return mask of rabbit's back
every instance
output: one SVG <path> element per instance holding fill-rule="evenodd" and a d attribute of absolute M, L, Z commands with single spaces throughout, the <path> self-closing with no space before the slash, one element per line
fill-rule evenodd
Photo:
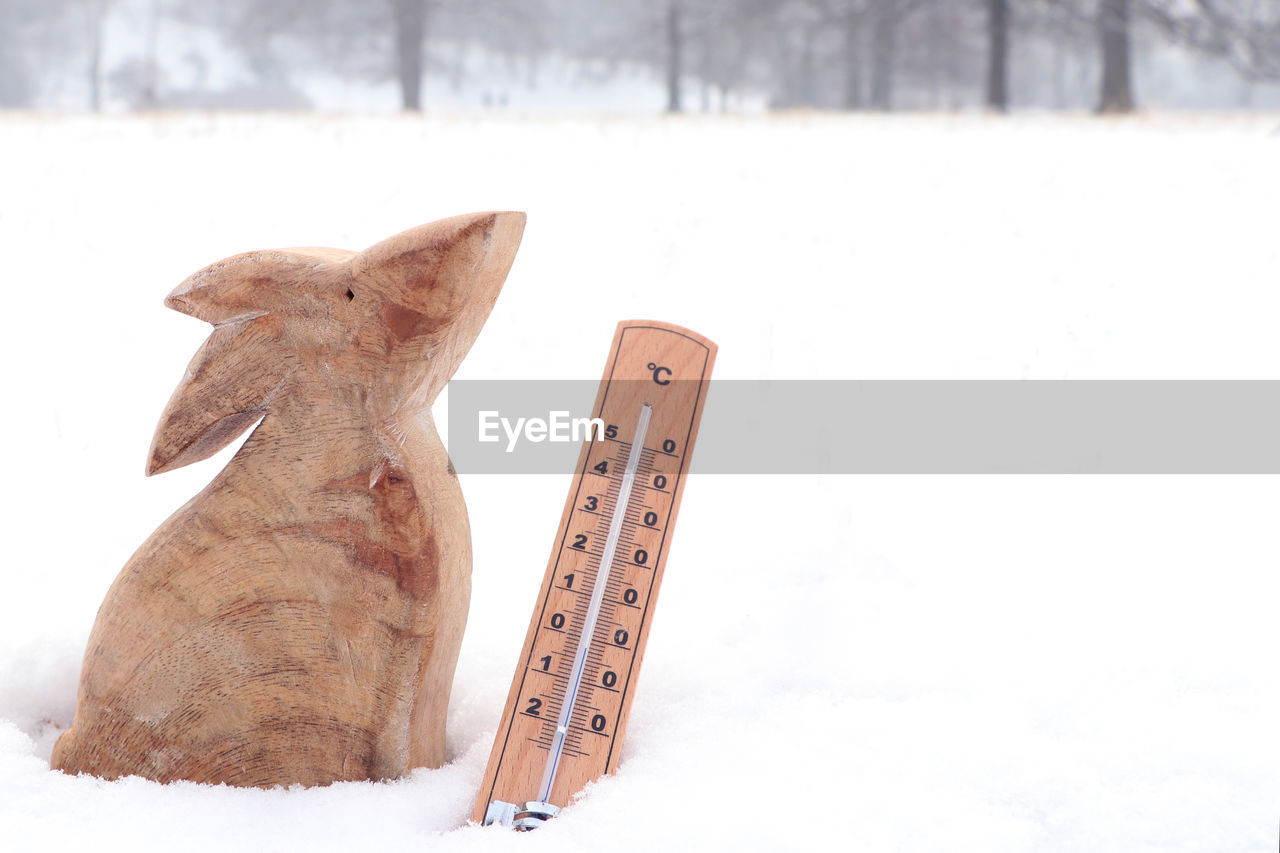
<path fill-rule="evenodd" d="M 418 763 L 440 763 L 411 754 L 441 753 L 443 733 L 413 731 L 417 705 L 441 700 L 423 692 L 433 667 L 453 669 L 457 649 L 437 647 L 435 628 L 446 611 L 466 611 L 470 537 L 437 537 L 434 524 L 466 527 L 462 497 L 451 474 L 435 477 L 387 464 L 328 479 L 285 504 L 262 497 L 270 471 L 244 471 L 234 466 L 158 529 L 123 569 L 103 604 L 88 644 L 76 721 L 55 750 L 54 767 L 112 778 L 127 775 L 245 785 L 302 784 L 395 777 Z"/>

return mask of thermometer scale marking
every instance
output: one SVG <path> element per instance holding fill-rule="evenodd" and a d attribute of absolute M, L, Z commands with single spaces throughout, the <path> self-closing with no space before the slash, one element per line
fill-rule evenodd
<path fill-rule="evenodd" d="M 643 442 L 653 409 L 647 401 L 642 406 L 618 494 L 615 498 L 605 545 L 600 558 L 584 623 L 579 639 L 561 708 L 539 794 L 538 801 L 549 801 L 552 786 L 582 683 L 588 653 L 593 644 L 605 593 L 621 536 L 639 465 Z"/>

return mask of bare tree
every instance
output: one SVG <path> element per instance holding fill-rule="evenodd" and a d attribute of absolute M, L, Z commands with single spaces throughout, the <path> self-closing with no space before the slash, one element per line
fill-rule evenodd
<path fill-rule="evenodd" d="M 768 25 L 775 0 L 699 0 L 700 16 L 686 25 L 690 31 L 686 39 L 695 39 L 699 47 L 699 73 L 706 93 L 713 87 L 718 90 L 721 110 L 725 108 L 729 93 L 746 85 L 749 74 L 775 33 Z M 710 107 L 708 96 L 704 101 L 704 109 Z"/>
<path fill-rule="evenodd" d="M 903 25 L 922 5 L 921 0 L 872 0 L 870 10 L 872 25 L 872 34 L 870 76 L 870 105 L 874 110 L 887 111 L 893 109 L 895 76 L 897 69 L 899 32 Z"/>
<path fill-rule="evenodd" d="M 1102 67 L 1101 83 L 1097 106 L 1099 112 L 1107 114 L 1129 112 L 1135 108 L 1132 67 L 1132 43 L 1134 30 L 1140 26 L 1147 32 L 1206 56 L 1220 58 L 1248 81 L 1280 79 L 1280 3 L 1269 0 L 1098 0 L 1093 8 L 1076 0 L 1040 0 L 1040 5 L 1054 7 L 1058 13 L 1052 16 L 1058 25 L 1074 27 L 1092 15 Z"/>
<path fill-rule="evenodd" d="M 27 48 L 27 35 L 32 26 L 44 18 L 61 11 L 57 2 L 43 4 L 38 0 L 0 0 L 0 107 L 24 107 L 30 105 L 33 94 L 33 76 L 28 63 L 31 57 Z"/>
<path fill-rule="evenodd" d="M 459 62 L 466 52 L 455 48 L 451 60 L 429 50 L 429 39 L 449 40 L 459 49 L 468 41 L 491 42 L 501 50 L 511 51 L 517 42 L 541 44 L 538 16 L 544 0 L 297 0 L 237 0 L 242 7 L 234 26 L 238 43 L 254 46 L 250 62 L 260 69 L 270 67 L 268 40 L 272 35 L 289 34 L 308 47 L 313 59 L 331 71 L 342 67 L 373 79 L 393 79 L 399 90 L 401 106 L 405 111 L 421 111 L 424 107 L 425 81 L 432 67 L 449 69 L 456 81 L 463 72 Z"/>
<path fill-rule="evenodd" d="M 888 0 L 880 0 L 873 5 L 870 89 L 870 102 L 873 109 L 887 111 L 892 110 L 893 89 L 899 18 L 899 3 Z"/>
<path fill-rule="evenodd" d="M 710 89 L 719 88 L 722 106 L 728 91 L 742 85 L 753 60 L 759 60 L 761 49 L 777 34 L 770 29 L 762 39 L 762 20 L 775 24 L 787 4 L 797 0 L 667 0 L 659 26 L 662 36 L 661 60 L 663 64 L 667 112 L 679 112 L 685 105 L 682 96 L 688 73 L 699 77 L 703 91 L 702 104 L 704 110 L 710 108 Z M 631 17 L 635 40 L 643 42 L 647 26 L 643 14 Z"/>
<path fill-rule="evenodd" d="M 851 110 L 861 110 L 864 104 L 863 83 L 865 75 L 864 70 L 864 56 L 866 40 L 866 4 L 856 1 L 851 3 L 845 3 L 838 13 L 841 36 L 841 65 L 843 70 L 842 89 L 842 103 L 845 108 Z"/>
<path fill-rule="evenodd" d="M 839 103 L 844 109 L 857 110 L 864 108 L 866 100 L 865 96 L 868 32 L 876 0 L 810 0 L 810 5 L 819 12 L 819 25 L 832 30 L 838 34 Z"/>
<path fill-rule="evenodd" d="M 153 109 L 159 106 L 159 28 L 163 10 L 160 0 L 150 0 L 148 11 L 146 29 L 146 38 L 145 75 L 141 95 L 141 106 L 145 109 Z"/>
<path fill-rule="evenodd" d="M 681 29 L 681 5 L 679 0 L 669 0 L 666 11 L 666 81 L 667 101 L 666 112 L 671 113 L 678 113 L 682 111 L 681 84 L 683 73 L 683 35 Z"/>
<path fill-rule="evenodd" d="M 1009 106 L 1008 75 L 1009 31 L 1009 0 L 986 0 L 987 12 L 988 52 L 986 102 L 988 108 L 1002 112 L 1007 111 Z"/>
<path fill-rule="evenodd" d="M 1271 0 L 1143 0 L 1143 16 L 1171 39 L 1203 54 L 1221 59 L 1247 80 L 1254 81 L 1280 78 L 1280 4 Z"/>
<path fill-rule="evenodd" d="M 423 52 L 427 26 L 429 0 L 390 0 L 394 33 L 396 75 L 400 88 L 403 109 L 407 111 L 422 111 Z"/>
<path fill-rule="evenodd" d="M 1132 111 L 1134 107 L 1131 78 L 1130 25 L 1130 0 L 1102 0 L 1098 14 L 1098 25 L 1102 63 L 1101 90 L 1098 111 L 1102 113 L 1123 113 Z"/>
<path fill-rule="evenodd" d="M 101 111 L 103 103 L 103 56 L 106 18 L 117 0 L 78 0 L 87 44 L 85 68 L 89 94 L 89 109 L 94 112 Z"/>

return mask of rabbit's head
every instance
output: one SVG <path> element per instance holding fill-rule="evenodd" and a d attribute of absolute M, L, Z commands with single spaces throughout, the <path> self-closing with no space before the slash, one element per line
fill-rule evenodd
<path fill-rule="evenodd" d="M 520 212 L 463 215 L 411 229 L 358 253 L 329 249 L 294 249 L 245 253 L 209 266 L 184 281 L 166 299 L 167 306 L 214 324 L 214 331 L 194 357 L 161 418 L 151 446 L 147 475 L 177 468 L 211 456 L 300 388 L 333 396 L 333 405 L 358 405 L 374 420 L 387 420 L 428 407 L 459 365 L 492 309 L 519 246 L 526 217 Z"/>

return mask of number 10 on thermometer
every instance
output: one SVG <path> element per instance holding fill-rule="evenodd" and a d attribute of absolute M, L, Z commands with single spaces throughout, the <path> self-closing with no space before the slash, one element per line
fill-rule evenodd
<path fill-rule="evenodd" d="M 604 436 L 583 446 L 473 816 L 476 821 L 530 830 L 557 813 L 585 784 L 616 769 L 635 687 L 716 353 L 714 343 L 686 329 L 658 321 L 624 321 L 618 325 L 592 413 L 606 424 Z"/>

